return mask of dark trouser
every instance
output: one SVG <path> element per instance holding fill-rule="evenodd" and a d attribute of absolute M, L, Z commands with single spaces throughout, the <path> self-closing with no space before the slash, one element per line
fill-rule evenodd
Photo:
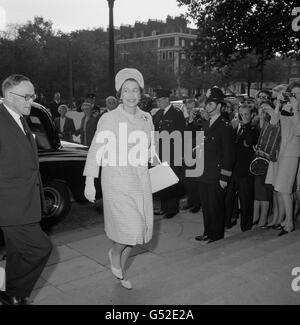
<path fill-rule="evenodd" d="M 41 229 L 39 223 L 32 223 L 34 224 L 11 226 L 1 227 L 4 234 L 4 237 L 7 257 L 6 260 L 6 292 L 12 296 L 29 297 L 46 264 L 52 249 L 52 245 L 48 237 Z"/>
<path fill-rule="evenodd" d="M 253 218 L 254 193 L 254 178 L 253 176 L 249 176 L 247 177 L 243 177 L 239 179 L 238 184 L 238 195 L 240 200 L 241 210 L 241 230 L 244 231 L 250 230 L 252 228 Z"/>
<path fill-rule="evenodd" d="M 195 177 L 185 177 L 184 175 L 183 181 L 184 187 L 186 191 L 187 197 L 187 205 L 189 205 L 195 207 L 199 207 L 201 206 L 200 199 L 199 188 L 199 183 Z"/>
<path fill-rule="evenodd" d="M 233 179 L 232 179 L 228 186 L 227 191 L 226 189 L 225 206 L 225 226 L 226 226 L 230 227 L 233 221 L 237 221 L 239 212 L 238 201 L 238 186 L 237 182 Z"/>
<path fill-rule="evenodd" d="M 161 202 L 161 208 L 164 212 L 168 214 L 177 213 L 179 210 L 179 201 L 181 193 L 180 183 L 179 183 L 162 190 L 159 194 Z M 181 171 L 181 167 L 175 167 L 171 166 L 172 169 L 176 175 L 180 178 Z"/>
<path fill-rule="evenodd" d="M 207 183 L 199 182 L 199 190 L 201 199 L 203 215 L 204 219 L 204 235 L 206 235 L 212 240 L 216 240 L 224 238 L 225 216 L 225 196 L 226 190 L 222 189 L 219 183 Z"/>
<path fill-rule="evenodd" d="M 252 229 L 253 217 L 254 190 L 254 176 L 247 176 L 245 177 L 239 177 L 233 178 L 227 193 L 226 198 L 226 223 L 231 216 L 234 209 L 234 197 L 230 194 L 236 192 L 240 202 L 241 220 L 240 226 L 242 231 L 246 231 Z"/>

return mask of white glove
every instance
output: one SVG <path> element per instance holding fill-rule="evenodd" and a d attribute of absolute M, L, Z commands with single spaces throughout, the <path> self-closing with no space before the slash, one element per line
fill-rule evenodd
<path fill-rule="evenodd" d="M 93 203 L 95 203 L 95 199 L 96 191 L 94 184 L 94 178 L 87 177 L 85 187 L 84 194 L 87 200 Z"/>

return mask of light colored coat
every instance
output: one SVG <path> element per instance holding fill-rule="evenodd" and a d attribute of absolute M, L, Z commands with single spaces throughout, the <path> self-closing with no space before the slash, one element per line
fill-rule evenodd
<path fill-rule="evenodd" d="M 101 163 L 101 182 L 103 198 L 105 229 L 107 236 L 115 242 L 132 246 L 149 242 L 152 237 L 153 227 L 153 204 L 150 179 L 149 175 L 147 162 L 142 166 L 134 166 L 130 164 L 123 166 L 119 164 L 119 148 L 128 154 L 137 143 L 129 143 L 124 136 L 120 137 L 120 125 L 127 127 L 127 131 L 128 136 L 136 131 L 142 131 L 146 136 L 147 141 L 146 146 L 147 153 L 151 146 L 151 131 L 153 131 L 153 125 L 151 115 L 138 109 L 135 115 L 131 115 L 124 110 L 122 104 L 119 107 L 112 111 L 105 114 L 100 118 L 95 136 L 90 147 L 84 171 L 84 176 L 98 177 L 99 169 L 99 163 Z M 107 142 L 103 144 L 99 143 L 99 138 L 103 131 L 110 131 L 116 137 L 116 150 L 115 156 L 117 164 L 114 166 L 105 165 L 104 160 L 108 157 L 104 152 L 114 147 Z M 127 151 L 125 146 L 127 142 Z"/>

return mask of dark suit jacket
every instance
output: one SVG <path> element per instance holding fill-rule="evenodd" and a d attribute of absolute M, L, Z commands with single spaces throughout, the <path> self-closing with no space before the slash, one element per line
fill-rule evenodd
<path fill-rule="evenodd" d="M 72 135 L 75 134 L 75 127 L 73 119 L 69 118 L 66 117 L 66 120 L 64 125 L 63 132 L 61 132 L 60 125 L 60 117 L 59 117 L 55 119 L 54 124 L 55 122 L 55 127 L 58 133 L 61 134 L 62 134 L 62 140 L 68 141 L 72 141 Z"/>
<path fill-rule="evenodd" d="M 230 179 L 232 175 L 233 166 L 235 159 L 235 153 L 234 132 L 232 127 L 230 123 L 220 116 L 212 125 L 213 126 L 209 127 L 209 121 L 204 122 L 204 171 L 201 177 L 199 177 L 199 181 L 206 183 L 217 183 L 221 180 L 229 183 Z"/>
<path fill-rule="evenodd" d="M 96 131 L 98 122 L 99 120 L 99 116 L 97 117 L 91 116 L 88 121 L 86 125 L 86 134 L 84 134 L 84 128 L 85 116 L 82 118 L 80 130 L 79 131 L 81 139 L 81 144 L 85 145 L 89 147 L 90 146 Z M 78 135 L 78 130 L 77 133 Z"/>
<path fill-rule="evenodd" d="M 4 106 L 0 104 L 0 208 L 0 226 L 22 225 L 40 221 L 41 217 L 41 203 L 42 187 L 39 172 L 39 164 L 37 150 L 33 136 L 31 134 L 31 143 L 13 118 Z"/>
<path fill-rule="evenodd" d="M 184 132 L 186 129 L 186 121 L 182 112 L 182 111 L 171 106 L 164 116 L 164 110 L 159 110 L 153 117 L 153 123 L 156 131 L 160 133 L 164 131 L 170 134 L 174 131 L 179 131 L 183 137 Z M 174 167 L 175 162 L 174 159 L 174 155 L 176 154 L 175 147 L 176 143 L 171 139 L 169 148 L 170 152 L 170 160 L 169 162 L 171 167 Z M 164 148 L 162 140 L 160 138 L 159 145 L 159 155 L 162 160 L 162 154 Z M 179 157 L 176 156 L 176 160 L 182 160 L 183 152 L 183 147 L 184 141 L 182 141 L 182 148 L 180 148 L 182 155 Z M 166 149 L 164 152 L 165 153 Z"/>
<path fill-rule="evenodd" d="M 53 122 L 55 119 L 56 118 L 60 116 L 58 112 L 58 107 L 64 103 L 62 102 L 57 103 L 54 101 L 50 103 L 48 109 L 49 107 L 52 116 Z"/>
<path fill-rule="evenodd" d="M 236 130 L 235 138 L 235 142 L 236 160 L 233 173 L 235 177 L 239 177 L 254 176 L 250 173 L 249 168 L 250 164 L 254 157 L 255 153 L 253 147 L 257 144 L 259 136 L 259 130 L 254 126 L 249 123 L 243 126 L 242 127 L 242 131 L 239 135 L 237 132 L 239 132 Z M 246 144 L 247 146 L 243 145 Z"/>

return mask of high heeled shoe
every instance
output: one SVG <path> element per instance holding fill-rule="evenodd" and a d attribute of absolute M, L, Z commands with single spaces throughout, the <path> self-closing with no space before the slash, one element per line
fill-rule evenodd
<path fill-rule="evenodd" d="M 278 236 L 282 236 L 292 232 L 296 230 L 295 229 L 294 227 L 291 231 L 287 231 L 284 229 L 282 229 L 278 235 Z"/>
<path fill-rule="evenodd" d="M 112 259 L 112 249 L 110 249 L 108 253 L 109 258 L 110 262 L 110 267 L 111 271 L 115 277 L 116 277 L 121 280 L 123 280 L 122 268 L 121 270 L 121 268 L 117 268 L 113 266 Z"/>
<path fill-rule="evenodd" d="M 255 226 L 258 225 L 259 221 L 259 219 L 251 224 L 253 225 L 251 226 Z"/>
<path fill-rule="evenodd" d="M 130 280 L 126 279 L 121 279 L 123 280 L 120 280 L 122 286 L 127 289 L 130 290 L 132 289 L 132 285 Z"/>

